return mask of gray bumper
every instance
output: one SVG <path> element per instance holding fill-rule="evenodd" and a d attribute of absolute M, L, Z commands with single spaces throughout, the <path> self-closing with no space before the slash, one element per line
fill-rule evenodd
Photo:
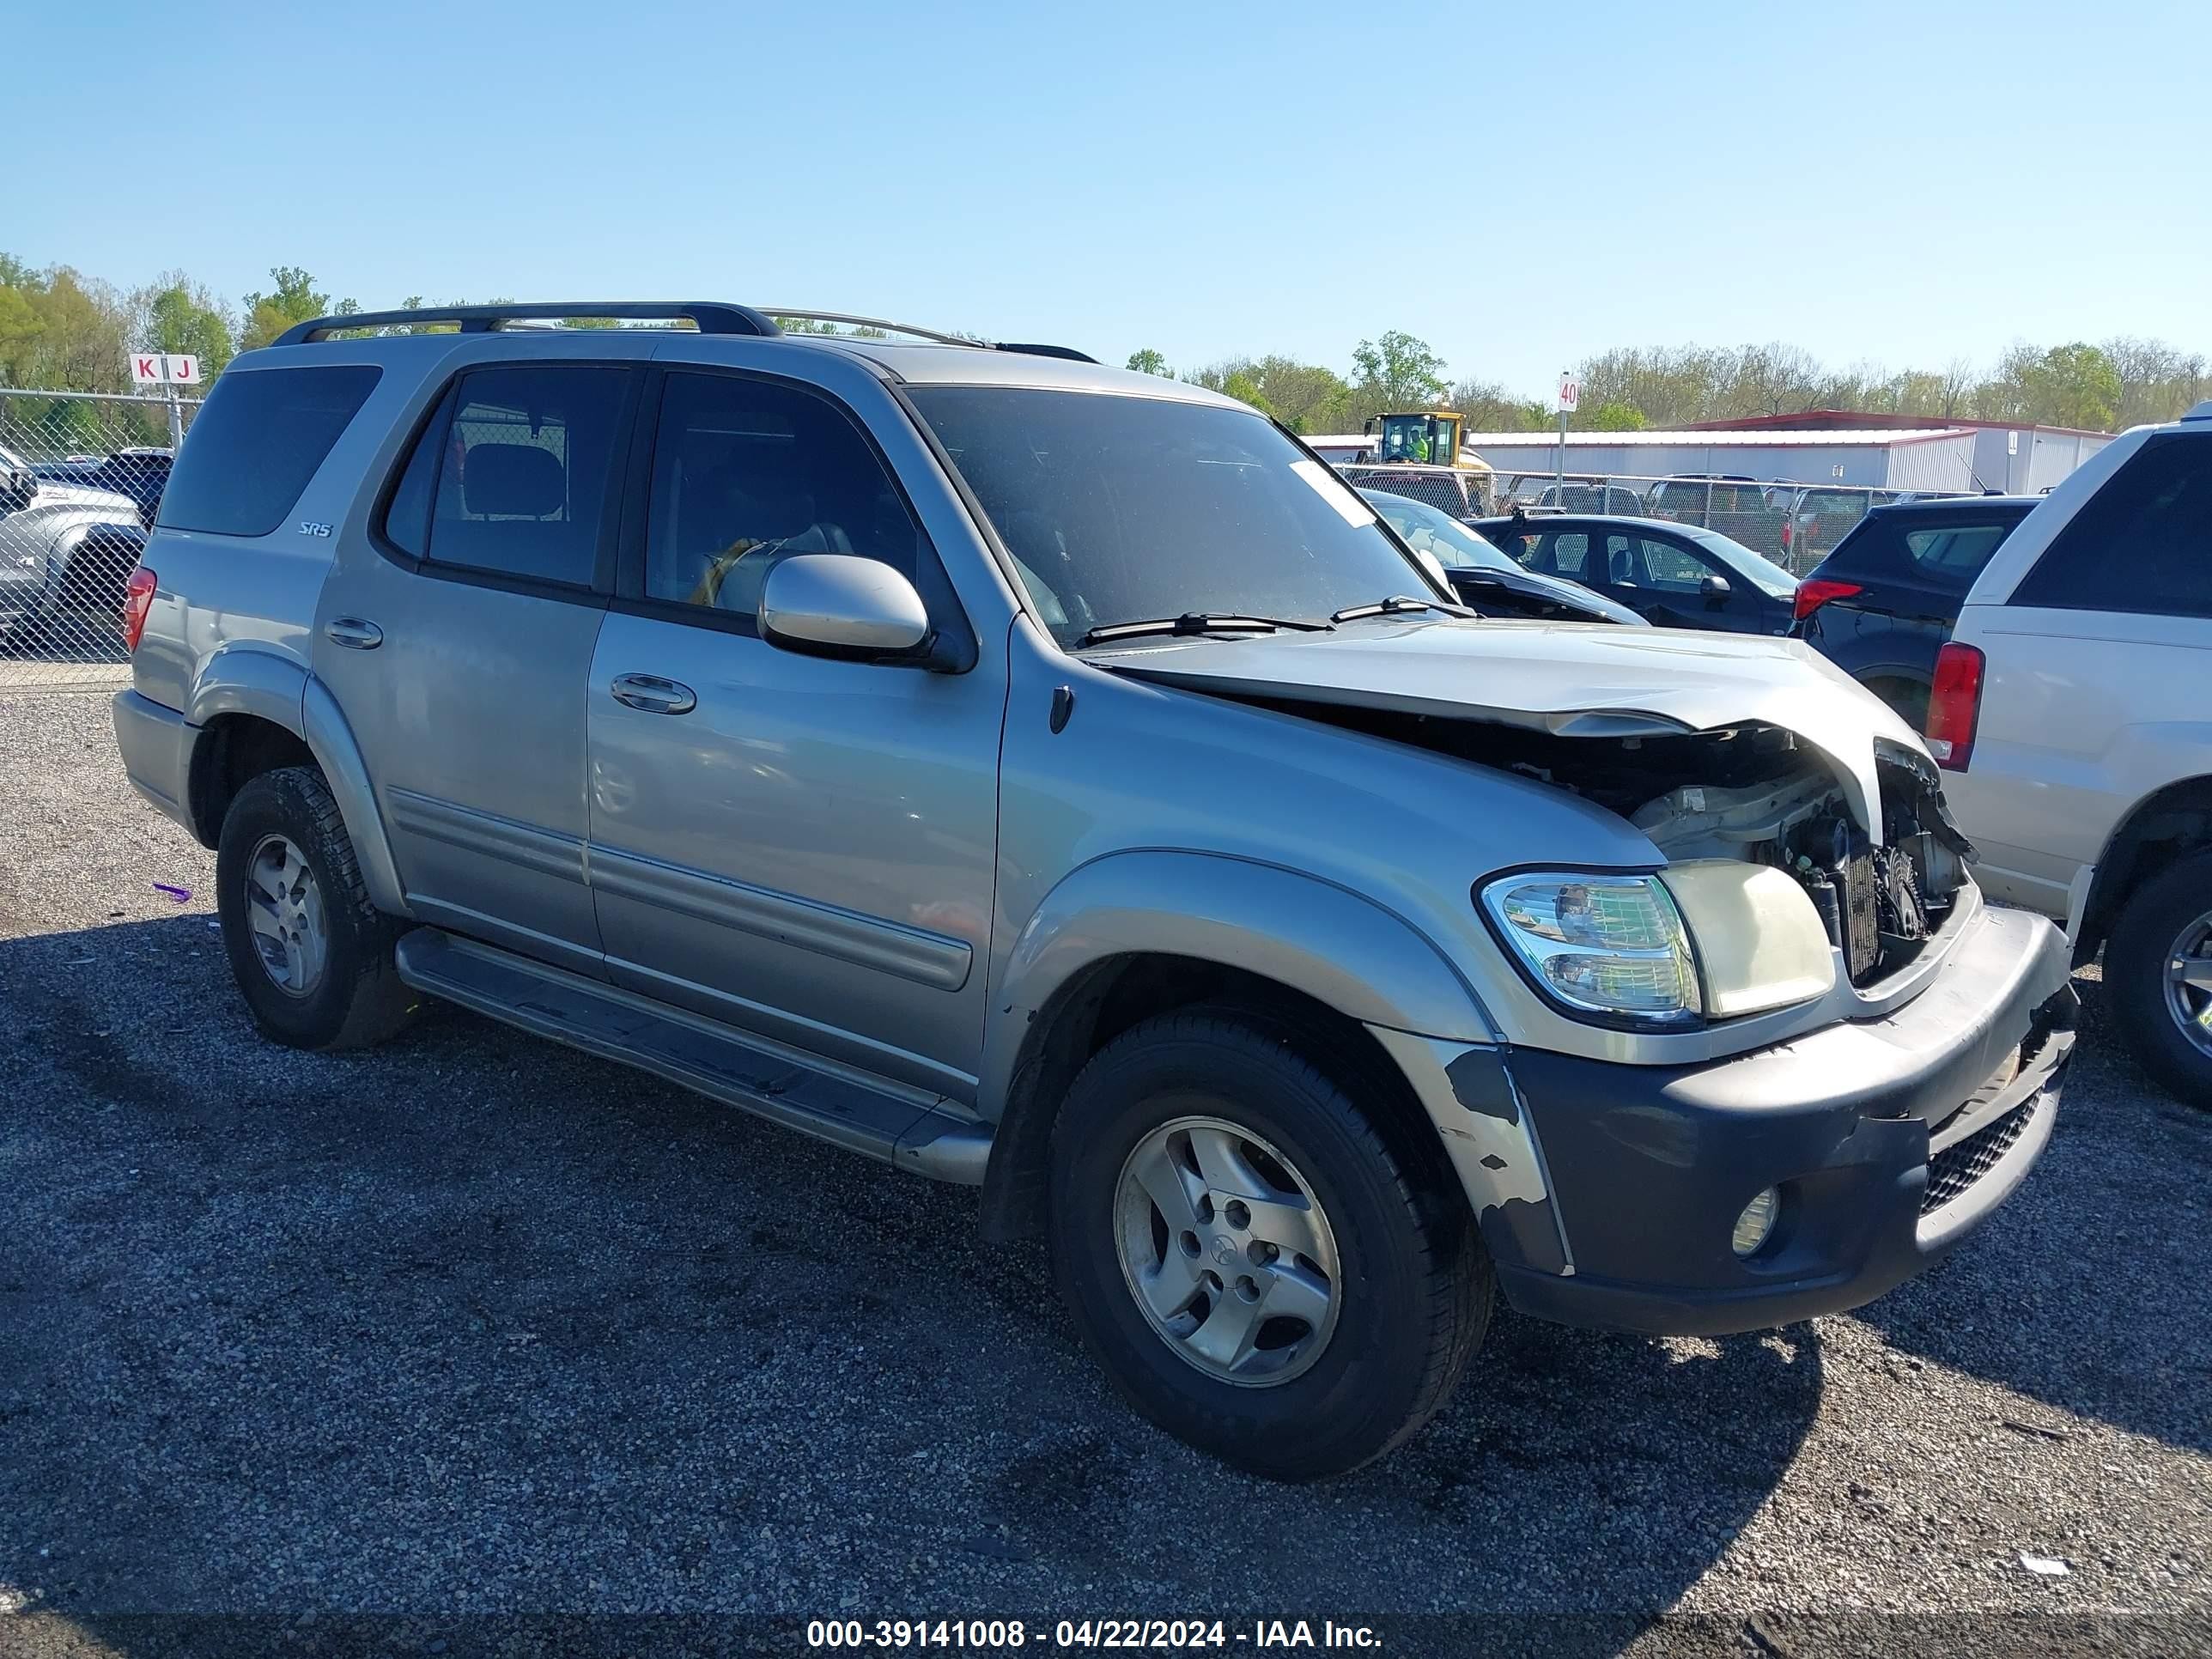
<path fill-rule="evenodd" d="M 118 746 L 129 781 L 141 795 L 189 830 L 193 830 L 188 802 L 191 758 L 199 731 L 179 714 L 132 690 L 124 690 L 112 700 L 112 716 Z"/>

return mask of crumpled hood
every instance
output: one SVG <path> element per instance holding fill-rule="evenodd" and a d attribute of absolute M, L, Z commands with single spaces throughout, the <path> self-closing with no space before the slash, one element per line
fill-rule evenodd
<path fill-rule="evenodd" d="M 1790 731 L 1829 763 L 1863 828 L 1879 840 L 1881 819 L 1875 746 L 1877 737 L 1925 757 L 1921 739 L 1880 701 L 1800 641 L 1769 636 L 1627 628 L 1601 624 L 1413 618 L 1350 623 L 1333 633 L 1142 640 L 1085 654 L 1092 664 L 1157 682 L 1219 695 L 1360 706 L 1537 729 L 1565 737 L 1672 736 L 1757 722 Z"/>

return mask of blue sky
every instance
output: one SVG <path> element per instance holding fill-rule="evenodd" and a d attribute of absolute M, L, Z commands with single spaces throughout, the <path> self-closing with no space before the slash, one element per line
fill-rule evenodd
<path fill-rule="evenodd" d="M 1452 372 L 1540 392 L 1559 367 L 1611 345 L 1788 340 L 1833 362 L 1932 367 L 2030 342 L 2141 333 L 2212 351 L 2212 175 L 2204 141 L 2212 6 L 2195 0 L 1884 3 L 1430 5 L 1437 25 L 1362 22 L 1359 5 L 732 6 L 416 4 L 291 13 L 217 3 L 202 9 L 126 3 L 19 9 L 8 23 L 9 143 L 0 161 L 0 249 L 131 284 L 180 266 L 235 301 L 282 262 L 370 307 L 431 297 L 714 297 L 858 310 L 1005 337 L 1065 341 L 1110 360 L 1155 345 L 1177 367 L 1276 349 L 1346 368 L 1355 341 L 1395 326 L 1427 338 Z"/>

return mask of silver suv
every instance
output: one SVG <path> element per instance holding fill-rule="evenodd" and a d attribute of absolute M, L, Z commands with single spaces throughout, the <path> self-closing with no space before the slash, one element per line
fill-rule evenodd
<path fill-rule="evenodd" d="M 2081 955 L 2102 949 L 2105 990 L 2131 1054 L 2178 1097 L 2212 1109 L 2212 727 L 2202 704 L 2212 678 L 2212 401 L 2177 422 L 2133 428 L 2107 444 L 2023 518 L 1984 567 L 1936 664 L 1927 726 L 1964 824 L 1978 847 L 1978 876 L 2000 897 L 2065 921 Z"/>
<path fill-rule="evenodd" d="M 1249 1468 L 1292 1479 L 1346 1470 L 1389 1449 L 1439 1407 L 1483 1336 L 1496 1290 L 1534 1316 L 1650 1333 L 1723 1333 L 1862 1304 L 1942 1255 L 2019 1185 L 2050 1136 L 2075 1013 L 2063 939 L 2043 918 L 1984 908 L 1921 741 L 1873 697 L 1794 641 L 1487 617 L 1461 605 L 1327 465 L 1243 404 L 1057 349 L 792 332 L 744 306 L 514 307 L 325 319 L 229 367 L 185 442 L 125 611 L 136 680 L 114 712 L 132 783 L 217 853 L 219 915 L 238 987 L 270 1038 L 326 1049 L 390 1035 L 425 995 L 462 1004 L 923 1175 L 978 1185 L 988 1236 L 1046 1236 L 1076 1325 L 1132 1401 L 1181 1437 Z M 514 329 L 580 313 L 690 328 Z"/>

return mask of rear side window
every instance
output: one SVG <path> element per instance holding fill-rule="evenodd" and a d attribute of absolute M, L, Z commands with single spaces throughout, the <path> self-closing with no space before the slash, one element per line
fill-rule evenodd
<path fill-rule="evenodd" d="M 429 564 L 483 575 L 586 588 L 595 580 L 615 500 L 613 470 L 631 372 L 623 367 L 549 365 L 477 369 L 461 376 L 416 441 L 386 509 L 384 533 L 394 549 Z"/>
<path fill-rule="evenodd" d="M 2171 433 L 2153 438 L 2079 510 L 2053 541 L 2012 598 L 2014 605 L 2065 609 L 2212 617 L 2212 437 Z"/>
<path fill-rule="evenodd" d="M 1831 573 L 1913 578 L 1945 591 L 1964 593 L 2019 520 L 2018 516 L 1944 519 L 1901 518 L 1876 514 L 1855 526 L 1828 561 Z"/>
<path fill-rule="evenodd" d="M 162 527 L 236 536 L 266 536 L 283 521 L 380 377 L 381 369 L 371 365 L 334 365 L 229 373 L 220 377 L 189 431 L 161 502 L 158 522 Z"/>

